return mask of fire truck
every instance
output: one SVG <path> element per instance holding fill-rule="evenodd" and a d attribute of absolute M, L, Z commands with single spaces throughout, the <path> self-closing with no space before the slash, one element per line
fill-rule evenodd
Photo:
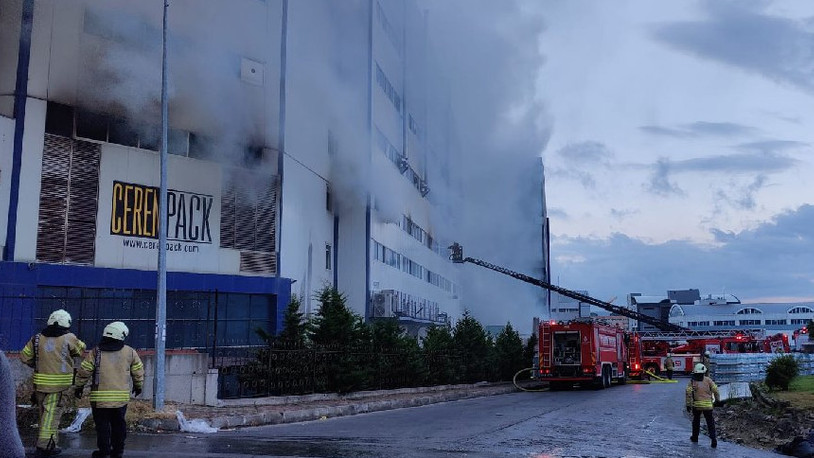
<path fill-rule="evenodd" d="M 711 354 L 730 353 L 764 353 L 789 352 L 790 348 L 786 334 L 780 333 L 767 337 L 761 329 L 752 330 L 715 330 L 711 331 L 653 332 L 642 332 L 640 336 L 642 340 L 642 363 L 645 370 L 655 375 L 659 375 L 664 369 L 664 361 L 670 353 L 675 364 L 674 371 L 678 373 L 690 373 L 695 363 L 701 361 L 701 356 L 708 350 Z"/>
<path fill-rule="evenodd" d="M 575 383 L 588 384 L 600 389 L 609 388 L 614 380 L 622 385 L 630 374 L 631 350 L 637 351 L 636 343 L 632 341 L 635 335 L 617 327 L 588 319 L 563 322 L 545 321 L 540 323 L 538 331 L 539 347 L 539 367 L 537 373 L 539 379 L 548 382 L 551 389 L 562 389 Z"/>
<path fill-rule="evenodd" d="M 757 335 L 758 331 L 731 330 L 715 331 L 696 331 L 570 290 L 556 286 L 541 280 L 479 259 L 463 256 L 463 247 L 455 242 L 450 248 L 450 260 L 454 263 L 472 263 L 577 300 L 656 327 L 659 331 L 637 333 L 624 331 L 596 322 L 579 324 L 575 322 L 561 323 L 542 323 L 538 330 L 539 341 L 538 356 L 533 372 L 535 378 L 548 380 L 558 387 L 563 383 L 592 381 L 601 387 L 609 387 L 611 379 L 622 380 L 627 377 L 640 377 L 645 370 L 658 374 L 663 368 L 667 353 L 674 353 L 675 372 L 690 372 L 705 351 L 720 353 L 789 351 L 788 337 L 780 334 L 767 338 Z M 566 349 L 579 335 L 579 352 Z M 615 353 L 611 349 L 611 342 L 616 342 Z M 626 343 L 620 346 L 620 340 Z"/>

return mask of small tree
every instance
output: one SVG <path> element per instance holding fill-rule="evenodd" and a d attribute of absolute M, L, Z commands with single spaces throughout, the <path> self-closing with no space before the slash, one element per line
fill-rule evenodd
<path fill-rule="evenodd" d="M 437 385 L 450 384 L 456 382 L 455 361 L 453 346 L 453 339 L 449 328 L 445 326 L 434 326 L 429 328 L 427 334 L 422 341 L 422 348 L 425 365 L 427 373 L 427 382 L 432 385 Z"/>
<path fill-rule="evenodd" d="M 536 366 L 534 359 L 537 352 L 538 339 L 536 334 L 532 334 L 528 339 L 525 344 L 523 353 L 523 357 L 525 364 L 529 367 Z"/>
<path fill-rule="evenodd" d="M 814 320 L 810 320 L 808 324 L 806 326 L 806 332 L 810 337 L 812 334 L 813 331 L 814 333 Z"/>
<path fill-rule="evenodd" d="M 317 354 L 320 371 L 325 377 L 320 384 L 326 391 L 346 392 L 359 388 L 365 381 L 365 368 L 354 363 L 352 351 L 358 349 L 364 329 L 360 324 L 362 320 L 347 307 L 345 296 L 334 288 L 326 286 L 317 293 L 317 300 L 322 304 L 313 321 L 309 337 Z"/>
<path fill-rule="evenodd" d="M 778 357 L 771 361 L 767 369 L 765 383 L 771 389 L 779 389 L 784 391 L 788 391 L 790 382 L 799 374 L 799 366 L 797 361 L 793 355 L 785 355 Z"/>
<path fill-rule="evenodd" d="M 456 324 L 453 333 L 453 345 L 458 362 L 458 366 L 464 382 L 471 383 L 486 380 L 488 376 L 488 364 L 492 342 L 482 325 L 467 310 Z"/>
<path fill-rule="evenodd" d="M 304 314 L 300 311 L 301 305 L 301 301 L 298 296 L 293 295 L 287 307 L 283 320 L 283 329 L 278 337 L 278 341 L 291 348 L 300 348 L 304 346 L 307 338 L 307 322 L 304 318 Z"/>
<path fill-rule="evenodd" d="M 510 323 L 508 323 L 498 335 L 495 342 L 495 350 L 497 373 L 498 380 L 511 380 L 516 372 L 524 368 L 528 367 L 528 361 L 524 359 L 524 350 L 522 341 L 518 333 L 513 328 Z"/>

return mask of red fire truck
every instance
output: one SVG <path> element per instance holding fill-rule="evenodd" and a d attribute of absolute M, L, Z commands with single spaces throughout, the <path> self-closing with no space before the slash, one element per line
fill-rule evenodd
<path fill-rule="evenodd" d="M 676 333 L 662 332 L 648 332 L 642 333 L 643 344 L 642 363 L 645 370 L 657 375 L 664 370 L 664 361 L 668 353 L 672 354 L 675 365 L 674 371 L 678 373 L 690 373 L 695 363 L 701 361 L 701 356 L 708 350 L 711 354 L 730 353 L 763 353 L 786 352 L 790 350 L 787 336 L 781 333 L 766 337 L 761 330 L 720 330 L 718 331 L 697 331 Z"/>
<path fill-rule="evenodd" d="M 598 388 L 608 388 L 614 380 L 623 385 L 629 373 L 631 347 L 635 350 L 638 343 L 635 335 L 614 326 L 587 319 L 564 322 L 543 321 L 539 327 L 539 360 L 538 375 L 540 380 L 548 381 L 551 389 L 560 389 L 571 386 L 575 383 L 585 384 L 589 383 Z M 641 365 L 638 361 L 633 364 Z"/>

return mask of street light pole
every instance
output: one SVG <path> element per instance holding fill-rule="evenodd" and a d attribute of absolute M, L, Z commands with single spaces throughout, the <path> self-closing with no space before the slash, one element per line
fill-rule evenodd
<path fill-rule="evenodd" d="M 167 48 L 167 28 L 169 0 L 164 0 L 162 47 L 162 69 L 161 110 L 162 126 L 160 156 L 160 188 L 159 211 L 159 244 L 158 251 L 156 312 L 154 373 L 153 388 L 153 406 L 156 411 L 163 411 L 165 388 L 164 384 L 165 374 L 166 313 L 166 268 L 167 208 L 168 117 Z"/>

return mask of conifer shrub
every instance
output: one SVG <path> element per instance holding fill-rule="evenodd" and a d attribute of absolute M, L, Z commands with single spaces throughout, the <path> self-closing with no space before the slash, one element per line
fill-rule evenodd
<path fill-rule="evenodd" d="M 788 391 L 790 382 L 799 374 L 799 366 L 797 361 L 793 355 L 785 355 L 778 357 L 771 361 L 767 369 L 765 383 L 771 389 L 778 389 L 784 391 Z"/>

